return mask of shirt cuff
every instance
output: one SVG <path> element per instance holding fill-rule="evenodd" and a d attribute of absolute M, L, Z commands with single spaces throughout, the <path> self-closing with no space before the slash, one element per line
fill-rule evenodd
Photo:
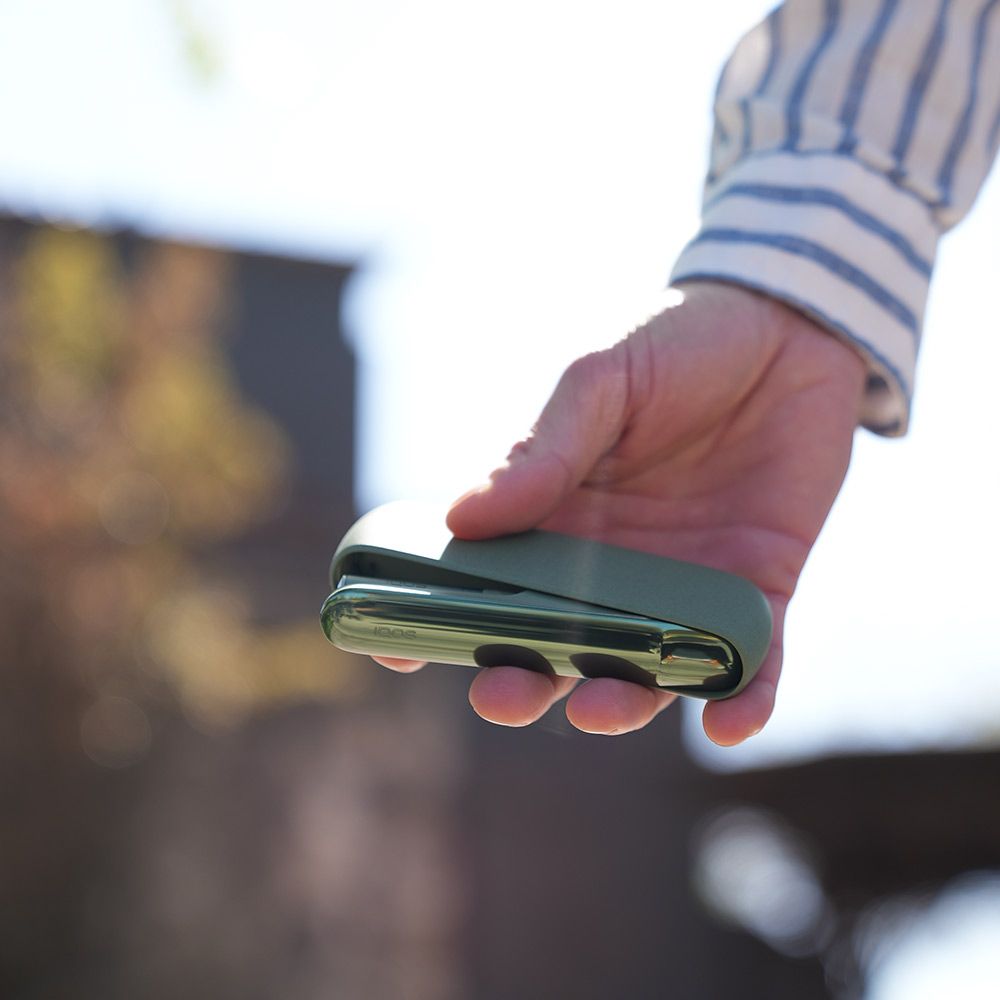
<path fill-rule="evenodd" d="M 901 187 L 881 171 L 843 155 L 779 151 L 751 156 L 736 164 L 706 189 L 701 230 L 682 252 L 670 276 L 671 285 L 693 280 L 717 280 L 741 285 L 772 296 L 801 311 L 858 351 L 869 367 L 861 423 L 876 433 L 892 436 L 904 434 L 908 424 L 917 354 L 939 230 L 926 203 L 916 194 Z"/>

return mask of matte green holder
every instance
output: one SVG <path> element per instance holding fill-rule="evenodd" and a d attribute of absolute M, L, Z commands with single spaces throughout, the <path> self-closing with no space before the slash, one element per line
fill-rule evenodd
<path fill-rule="evenodd" d="M 754 676 L 770 646 L 772 626 L 769 604 L 760 590 L 746 579 L 727 572 L 581 538 L 537 530 L 480 541 L 457 540 L 448 532 L 441 507 L 403 501 L 380 506 L 356 522 L 340 542 L 331 565 L 332 592 L 320 614 L 325 633 L 335 645 L 355 652 L 483 666 L 508 664 L 573 676 L 614 676 L 693 697 L 715 700 L 738 694 Z"/>

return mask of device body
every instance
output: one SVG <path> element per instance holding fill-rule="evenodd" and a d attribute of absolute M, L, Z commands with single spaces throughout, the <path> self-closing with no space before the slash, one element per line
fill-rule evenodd
<path fill-rule="evenodd" d="M 714 569 L 543 530 L 480 541 L 455 540 L 445 527 L 443 510 L 400 502 L 374 509 L 349 530 L 335 552 L 331 568 L 332 592 L 322 607 L 321 622 L 330 642 L 351 652 L 485 667 L 507 665 L 578 677 L 610 676 L 704 699 L 728 698 L 746 687 L 770 646 L 771 613 L 764 595 L 746 579 Z"/>
<path fill-rule="evenodd" d="M 323 606 L 321 617 L 326 636 L 341 649 L 372 655 L 393 656 L 480 667 L 509 665 L 574 677 L 609 676 L 686 693 L 701 691 L 721 693 L 736 687 L 742 673 L 738 655 L 724 639 L 678 625 L 529 591 L 489 590 L 385 582 L 345 576 Z"/>

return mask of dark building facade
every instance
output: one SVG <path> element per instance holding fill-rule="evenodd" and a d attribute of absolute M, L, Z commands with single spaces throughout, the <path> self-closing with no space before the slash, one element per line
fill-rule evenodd
<path fill-rule="evenodd" d="M 447 844 L 457 778 L 448 744 L 432 713 L 406 703 L 377 670 L 328 646 L 317 624 L 332 547 L 353 519 L 354 362 L 340 330 L 341 301 L 352 267 L 150 239 L 134 232 L 98 232 L 2 217 L 0 236 L 0 703 L 0 994 L 9 997 L 459 997 L 453 942 L 460 894 Z"/>
<path fill-rule="evenodd" d="M 676 710 L 640 733 L 610 740 L 574 732 L 556 710 L 531 730 L 505 730 L 482 723 L 467 708 L 465 670 L 433 666 L 414 678 L 388 674 L 328 646 L 317 625 L 330 553 L 353 516 L 355 365 L 340 328 L 341 302 L 353 268 L 0 217 L 0 859 L 0 994 L 14 998 L 346 998 L 350 1000 L 547 1000 L 855 997 L 863 991 L 865 966 L 857 931 L 882 900 L 932 894 L 965 871 L 1000 868 L 996 754 L 851 758 L 727 777 L 702 772 L 684 752 Z M 787 862 L 767 868 L 761 849 Z"/>

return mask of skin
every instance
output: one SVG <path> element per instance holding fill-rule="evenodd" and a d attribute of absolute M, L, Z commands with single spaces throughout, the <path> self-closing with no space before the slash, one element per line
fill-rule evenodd
<path fill-rule="evenodd" d="M 707 736 L 720 745 L 735 745 L 761 730 L 771 714 L 781 666 L 784 615 L 800 573 L 846 474 L 864 388 L 865 368 L 860 355 L 800 313 L 750 290 L 719 283 L 685 283 L 679 303 L 652 317 L 611 348 L 579 359 L 566 370 L 528 439 L 517 444 L 486 484 L 463 495 L 450 510 L 447 523 L 456 536 L 474 540 L 539 526 L 733 571 L 752 580 L 769 597 L 775 622 L 773 645 L 753 682 L 738 697 L 705 705 L 703 721 Z M 578 681 L 501 666 L 475 672 L 469 700 L 480 717 L 503 726 L 527 726 L 562 698 L 571 724 L 588 733 L 621 734 L 644 727 L 676 697 L 615 679 Z M 394 670 L 411 671 L 423 665 L 415 661 L 378 659 Z"/>

